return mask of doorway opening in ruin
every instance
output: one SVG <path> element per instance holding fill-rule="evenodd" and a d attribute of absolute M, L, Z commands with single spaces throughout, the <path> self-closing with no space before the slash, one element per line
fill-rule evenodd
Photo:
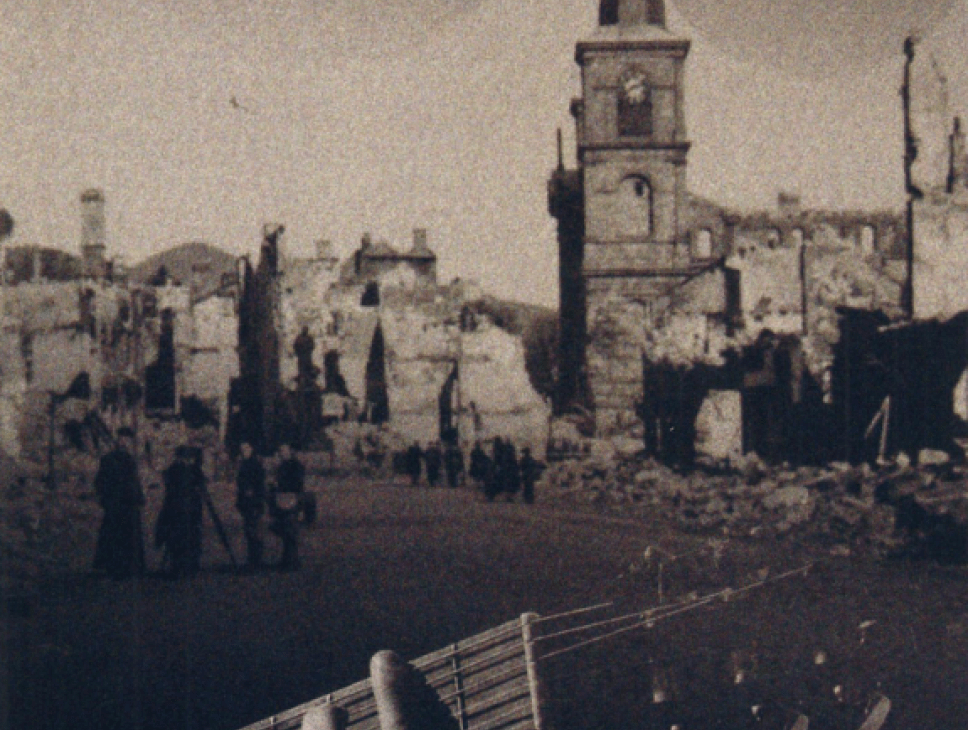
<path fill-rule="evenodd" d="M 339 360 L 340 356 L 338 350 L 328 350 L 324 356 L 324 370 L 325 392 L 343 396 L 349 396 L 347 385 L 345 379 L 340 370 Z"/>
<path fill-rule="evenodd" d="M 174 313 L 172 309 L 166 308 L 161 313 L 160 331 L 158 343 L 157 358 L 145 368 L 145 408 L 151 410 L 174 410 L 176 405 L 174 338 Z"/>
<path fill-rule="evenodd" d="M 380 302 L 379 282 L 368 282 L 365 287 L 361 300 L 361 306 L 368 307 L 374 307 L 379 306 Z"/>
<path fill-rule="evenodd" d="M 20 352 L 23 365 L 24 382 L 29 383 L 33 382 L 34 368 L 34 349 L 33 334 L 26 332 L 22 332 L 20 336 Z"/>
<path fill-rule="evenodd" d="M 368 422 L 378 424 L 387 422 L 390 418 L 385 355 L 385 340 L 380 322 L 375 328 L 366 367 L 365 406 L 365 417 Z"/>

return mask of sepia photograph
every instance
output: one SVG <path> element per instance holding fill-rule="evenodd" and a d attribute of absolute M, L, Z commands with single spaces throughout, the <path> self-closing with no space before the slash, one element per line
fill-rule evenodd
<path fill-rule="evenodd" d="M 0 730 L 923 730 L 968 727 L 968 124 L 967 0 L 0 0 Z"/>

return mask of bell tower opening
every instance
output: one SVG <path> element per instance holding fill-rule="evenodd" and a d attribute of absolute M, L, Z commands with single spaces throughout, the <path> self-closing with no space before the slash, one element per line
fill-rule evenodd
<path fill-rule="evenodd" d="M 665 28 L 666 23 L 664 4 L 663 0 L 601 0 L 599 11 L 599 26 L 648 24 Z"/>

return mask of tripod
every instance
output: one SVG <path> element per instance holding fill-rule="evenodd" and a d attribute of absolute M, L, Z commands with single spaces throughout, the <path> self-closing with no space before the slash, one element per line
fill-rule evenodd
<path fill-rule="evenodd" d="M 206 484 L 202 483 L 201 490 L 203 502 L 211 518 L 220 541 L 225 548 L 232 564 L 233 568 L 237 568 L 238 564 L 233 551 L 223 524 L 217 512 L 213 501 Z"/>

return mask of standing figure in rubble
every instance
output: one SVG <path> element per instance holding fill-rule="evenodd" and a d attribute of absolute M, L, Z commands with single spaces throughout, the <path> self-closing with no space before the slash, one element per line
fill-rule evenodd
<path fill-rule="evenodd" d="M 443 463 L 443 454 L 438 442 L 431 442 L 428 446 L 424 453 L 424 458 L 426 469 L 427 480 L 430 487 L 436 487 L 440 477 L 441 470 Z"/>
<path fill-rule="evenodd" d="M 272 509 L 274 521 L 271 529 L 282 539 L 282 555 L 279 565 L 280 571 L 297 570 L 300 563 L 298 552 L 298 518 L 302 508 L 305 476 L 305 469 L 303 465 L 293 453 L 289 444 L 284 443 L 280 447 L 280 461 L 276 469 L 276 482 L 272 497 Z"/>
<path fill-rule="evenodd" d="M 502 489 L 508 502 L 513 501 L 521 486 L 521 475 L 516 448 L 512 440 L 506 439 L 504 447 L 504 457 L 502 481 Z"/>
<path fill-rule="evenodd" d="M 520 477 L 523 490 L 523 499 L 526 504 L 533 504 L 535 500 L 534 488 L 545 466 L 532 456 L 530 448 L 526 446 L 522 450 L 522 455 L 519 463 Z"/>
<path fill-rule="evenodd" d="M 199 571 L 202 548 L 202 533 L 204 498 L 203 494 L 206 487 L 206 478 L 197 460 L 196 450 L 188 446 L 179 446 L 176 450 L 175 459 L 163 474 L 165 490 L 164 501 L 156 524 L 155 545 L 166 549 L 169 562 L 168 573 L 170 577 L 192 576 Z"/>
<path fill-rule="evenodd" d="M 98 536 L 93 568 L 98 571 L 104 570 L 111 578 L 120 579 L 141 575 L 144 571 L 145 559 L 141 510 L 145 502 L 134 453 L 134 434 L 129 428 L 120 428 L 117 433 L 115 448 L 101 458 L 94 483 L 94 488 L 98 501 L 104 512 Z"/>
<path fill-rule="evenodd" d="M 259 458 L 250 443 L 244 441 L 241 445 L 241 458 L 236 478 L 237 490 L 236 505 L 243 519 L 243 527 L 247 549 L 247 567 L 251 569 L 258 568 L 261 564 L 264 545 L 261 534 L 261 519 L 265 509 L 266 494 L 265 471 Z"/>
<path fill-rule="evenodd" d="M 419 444 L 415 442 L 407 449 L 405 457 L 405 470 L 411 480 L 411 486 L 418 486 L 421 473 L 421 464 L 423 456 L 423 452 Z"/>
<path fill-rule="evenodd" d="M 475 444 L 470 454 L 470 462 L 468 475 L 477 484 L 478 488 L 483 489 L 490 467 L 490 461 L 479 439 Z"/>
<path fill-rule="evenodd" d="M 492 455 L 489 460 L 488 467 L 484 480 L 484 496 L 487 501 L 493 501 L 495 497 L 503 491 L 506 474 L 505 472 L 506 466 L 505 445 L 502 437 L 495 437 L 492 447 Z"/>
<path fill-rule="evenodd" d="M 452 490 L 458 487 L 460 479 L 464 471 L 464 461 L 463 454 L 458 444 L 454 443 L 449 443 L 446 448 L 444 454 L 444 466 L 448 485 Z"/>

